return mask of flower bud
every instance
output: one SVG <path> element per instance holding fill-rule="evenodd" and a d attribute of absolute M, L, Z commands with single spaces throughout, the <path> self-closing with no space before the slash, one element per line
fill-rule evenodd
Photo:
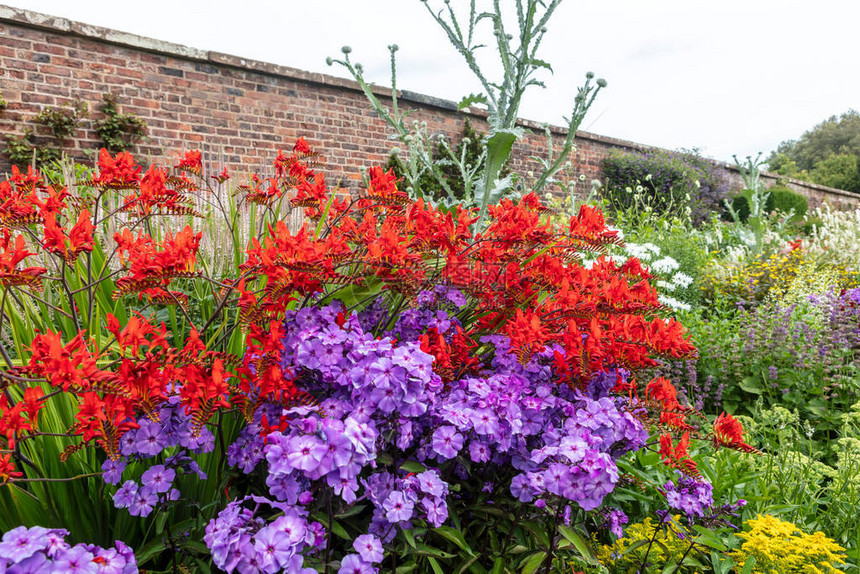
<path fill-rule="evenodd" d="M 351 53 L 352 49 L 350 46 L 346 45 L 342 47 L 341 50 L 343 54 L 347 54 Z"/>

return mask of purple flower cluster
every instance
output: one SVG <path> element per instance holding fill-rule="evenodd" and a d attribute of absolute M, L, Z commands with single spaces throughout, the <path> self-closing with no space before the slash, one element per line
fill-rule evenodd
<path fill-rule="evenodd" d="M 115 547 L 106 549 L 90 544 L 79 544 L 71 547 L 64 539 L 68 531 L 61 529 L 48 529 L 40 527 L 29 528 L 20 526 L 5 533 L 0 542 L 0 572 L 7 574 L 63 573 L 74 574 L 132 574 L 138 572 L 135 556 L 129 547 L 120 541 L 115 541 Z"/>
<path fill-rule="evenodd" d="M 692 478 L 682 474 L 678 480 L 677 485 L 670 481 L 663 486 L 668 505 L 672 508 L 683 511 L 689 517 L 704 517 L 706 511 L 713 506 L 713 488 L 710 483 Z"/>
<path fill-rule="evenodd" d="M 316 522 L 308 522 L 305 511 L 291 505 L 271 501 L 266 498 L 251 496 L 231 503 L 207 525 L 204 541 L 211 551 L 213 562 L 221 569 L 229 573 L 237 570 L 244 574 L 284 572 L 290 574 L 317 574 L 314 569 L 304 567 L 303 551 L 308 548 L 317 548 L 324 544 L 323 526 Z M 258 514 L 264 504 L 279 511 L 277 518 L 270 522 Z M 247 507 L 244 503 L 254 503 L 253 509 Z"/>
<path fill-rule="evenodd" d="M 329 487 L 347 503 L 354 503 L 359 486 L 358 476 L 364 466 L 374 460 L 377 434 L 373 421 L 362 417 L 361 413 L 350 414 L 342 418 L 334 416 L 335 402 L 328 403 L 333 409 L 326 409 L 327 416 L 323 417 L 314 411 L 308 412 L 307 416 L 295 418 L 287 434 L 276 432 L 269 435 L 264 451 L 268 466 L 267 484 L 272 496 L 293 505 L 299 502 L 299 494 L 311 480 L 324 480 Z"/>
<path fill-rule="evenodd" d="M 434 468 L 417 474 L 412 474 L 400 479 L 386 472 L 381 472 L 373 474 L 363 481 L 367 496 L 375 508 L 369 532 L 378 536 L 385 542 L 390 541 L 396 533 L 394 526 L 398 526 L 403 529 L 410 529 L 412 519 L 422 518 L 435 527 L 441 526 L 448 519 L 448 509 L 446 501 L 450 486 L 443 480 Z"/>
<path fill-rule="evenodd" d="M 543 509 L 548 498 L 561 497 L 587 510 L 597 508 L 619 480 L 616 458 L 643 445 L 648 435 L 626 400 L 607 397 L 608 391 L 627 372 L 610 370 L 596 378 L 584 394 L 555 383 L 551 365 L 555 348 L 548 348 L 522 365 L 511 352 L 507 336 L 487 336 L 481 342 L 489 350 L 483 371 L 444 384 L 433 370 L 433 356 L 422 351 L 418 338 L 430 326 L 450 340 L 460 325 L 444 308 L 466 303 L 459 292 L 441 289 L 419 294 L 419 308 L 402 311 L 390 326 L 381 307 L 347 317 L 341 304 L 288 312 L 285 322 L 281 366 L 305 390 L 318 398 L 318 404 L 287 409 L 265 406 L 268 421 L 285 418 L 286 428 L 260 439 L 259 414 L 228 451 L 230 463 L 249 473 L 265 458 L 265 474 L 270 496 L 302 517 L 322 491 L 330 491 L 348 505 L 367 500 L 373 509 L 365 543 L 341 560 L 341 572 L 375 572 L 383 548 L 400 530 L 412 528 L 415 522 L 438 528 L 449 518 L 449 485 L 441 476 L 465 478 L 478 474 L 509 489 L 514 497 Z M 249 549 L 256 543 L 255 532 L 268 527 L 235 503 L 210 525 L 206 540 L 221 568 L 262 568 Z M 620 528 L 621 515 L 614 517 L 614 529 Z"/>
<path fill-rule="evenodd" d="M 124 459 L 108 459 L 102 464 L 103 478 L 107 484 L 120 484 L 127 465 L 127 460 L 153 458 L 168 449 L 178 448 L 174 454 L 166 458 L 165 464 L 155 465 L 144 471 L 140 478 L 141 486 L 133 480 L 126 480 L 113 496 L 115 508 L 127 508 L 132 516 L 146 517 L 160 504 L 178 500 L 181 493 L 172 485 L 178 471 L 197 475 L 201 480 L 207 477 L 188 453 L 210 452 L 214 447 L 214 436 L 208 428 L 195 429 L 190 417 L 180 405 L 181 396 L 173 395 L 160 407 L 156 414 L 141 418 L 138 422 L 140 427 L 125 433 L 120 442 L 120 451 Z"/>
<path fill-rule="evenodd" d="M 383 551 L 381 542 L 374 536 L 370 534 L 358 536 L 352 545 L 357 553 L 344 556 L 337 574 L 375 574 L 380 570 L 372 565 L 382 561 L 383 557 Z"/>
<path fill-rule="evenodd" d="M 195 428 L 192 419 L 180 404 L 181 398 L 179 394 L 173 394 L 160 407 L 155 416 L 144 417 L 137 421 L 141 428 L 131 430 L 123 434 L 120 443 L 121 454 L 127 457 L 151 458 L 161 453 L 166 449 L 179 446 L 195 453 L 211 452 L 214 447 L 214 436 L 208 428 Z"/>

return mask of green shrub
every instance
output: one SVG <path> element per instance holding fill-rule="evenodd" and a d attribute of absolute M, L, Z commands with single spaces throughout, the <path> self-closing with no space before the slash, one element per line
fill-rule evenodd
<path fill-rule="evenodd" d="M 770 211 L 774 210 L 788 213 L 793 210 L 793 220 L 798 221 L 804 217 L 808 209 L 808 202 L 806 197 L 784 186 L 774 186 L 768 190 L 770 194 L 767 204 Z"/>
<path fill-rule="evenodd" d="M 610 208 L 616 211 L 628 209 L 642 202 L 660 215 L 684 215 L 689 207 L 691 220 L 698 223 L 707 219 L 714 210 L 719 211 L 729 187 L 724 177 L 706 160 L 695 153 L 678 153 L 661 150 L 644 153 L 632 153 L 613 150 L 601 163 L 606 184 L 603 194 Z"/>
<path fill-rule="evenodd" d="M 784 186 L 773 186 L 767 190 L 768 196 L 765 203 L 764 213 L 775 211 L 787 213 L 794 209 L 792 221 L 801 221 L 808 210 L 808 202 L 806 197 Z M 750 191 L 746 189 L 731 199 L 731 206 L 741 222 L 747 223 L 750 213 Z M 733 218 L 726 209 L 723 213 L 723 219 L 729 221 Z"/>

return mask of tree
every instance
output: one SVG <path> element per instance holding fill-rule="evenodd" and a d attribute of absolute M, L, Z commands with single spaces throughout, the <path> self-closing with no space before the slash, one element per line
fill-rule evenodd
<path fill-rule="evenodd" d="M 797 140 L 783 141 L 767 160 L 769 169 L 774 172 L 791 177 L 797 177 L 832 187 L 860 193 L 860 132 L 860 112 L 852 109 L 839 116 L 834 115 L 807 131 Z"/>

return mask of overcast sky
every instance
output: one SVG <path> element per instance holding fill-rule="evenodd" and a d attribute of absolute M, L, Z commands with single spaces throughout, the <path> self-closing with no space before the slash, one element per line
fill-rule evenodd
<path fill-rule="evenodd" d="M 671 149 L 698 148 L 704 155 L 723 160 L 772 150 L 783 140 L 795 138 L 827 117 L 860 107 L 860 67 L 857 24 L 860 19 L 860 1 L 846 0 L 565 0 L 556 12 L 539 55 L 553 66 L 554 74 L 545 74 L 547 89 L 534 88 L 523 101 L 521 117 L 560 125 L 571 108 L 575 89 L 590 69 L 609 82 L 581 126 L 587 131 Z M 398 43 L 398 87 L 455 101 L 478 88 L 461 58 L 451 46 L 419 0 L 293 0 L 265 1 L 185 0 L 130 2 L 94 0 L 0 0 L 5 4 L 204 49 L 214 50 L 317 72 L 345 76 L 342 68 L 325 66 L 326 56 L 339 56 L 342 44 L 353 47 L 352 58 L 365 66 L 367 79 L 389 86 L 387 44 Z M 443 7 L 441 0 L 430 0 L 430 6 Z M 514 0 L 502 0 L 502 4 L 513 9 Z M 454 5 L 468 5 L 468 0 L 452 0 Z M 488 62 L 495 53 L 485 50 Z"/>

